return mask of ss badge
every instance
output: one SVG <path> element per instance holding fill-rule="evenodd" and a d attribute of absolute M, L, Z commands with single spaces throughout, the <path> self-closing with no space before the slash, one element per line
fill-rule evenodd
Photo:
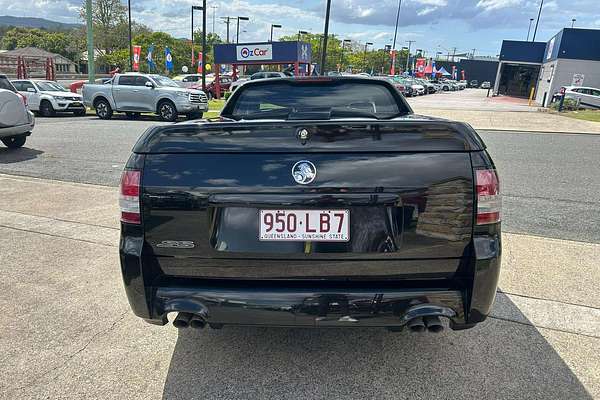
<path fill-rule="evenodd" d="M 195 245 L 193 241 L 181 241 L 165 240 L 161 242 L 156 244 L 157 247 L 162 248 L 168 248 L 187 249 L 191 249 L 195 247 Z"/>

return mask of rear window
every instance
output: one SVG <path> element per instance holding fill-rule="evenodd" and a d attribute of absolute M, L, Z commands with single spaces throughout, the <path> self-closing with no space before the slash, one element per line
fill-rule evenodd
<path fill-rule="evenodd" d="M 293 112 L 338 110 L 357 111 L 370 113 L 379 118 L 386 118 L 408 113 L 409 109 L 397 100 L 389 88 L 383 84 L 367 82 L 345 82 L 341 83 L 307 82 L 296 84 L 278 81 L 256 86 L 244 86 L 239 96 L 235 101 L 231 110 L 226 110 L 225 115 L 230 113 L 233 118 L 239 119 L 251 114 L 253 117 L 262 112 L 267 116 L 277 109 L 287 109 Z"/>
<path fill-rule="evenodd" d="M 16 90 L 7 78 L 3 76 L 0 76 L 0 89 L 3 89 L 8 90 L 14 92 L 16 92 Z"/>

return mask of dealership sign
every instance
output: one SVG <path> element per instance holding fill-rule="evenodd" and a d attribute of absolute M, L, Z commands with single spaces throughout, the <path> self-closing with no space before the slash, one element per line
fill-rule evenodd
<path fill-rule="evenodd" d="M 236 50 L 237 60 L 240 61 L 269 60 L 272 60 L 273 56 L 272 45 L 270 44 L 256 44 L 254 45 L 240 45 L 236 46 Z"/>

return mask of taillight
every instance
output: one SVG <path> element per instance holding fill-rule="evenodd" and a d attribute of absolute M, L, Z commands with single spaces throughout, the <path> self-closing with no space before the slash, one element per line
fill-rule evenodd
<path fill-rule="evenodd" d="M 21 97 L 22 103 L 23 101 L 24 106 L 28 106 L 27 97 L 19 93 L 16 94 Z"/>
<path fill-rule="evenodd" d="M 482 225 L 500 222 L 501 218 L 501 197 L 499 187 L 499 181 L 495 170 L 489 169 L 483 170 L 476 170 L 476 182 L 477 204 L 477 208 L 476 225 Z"/>
<path fill-rule="evenodd" d="M 137 224 L 141 224 L 140 211 L 140 204 L 139 200 L 140 190 L 140 178 L 141 174 L 140 171 L 132 170 L 125 170 L 122 175 L 121 179 L 119 203 L 121 212 L 121 221 L 126 223 Z"/>

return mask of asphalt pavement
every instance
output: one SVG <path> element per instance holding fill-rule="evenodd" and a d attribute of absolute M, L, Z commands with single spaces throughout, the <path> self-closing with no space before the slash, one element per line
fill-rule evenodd
<path fill-rule="evenodd" d="M 565 239 L 600 243 L 600 180 L 597 173 L 600 169 L 600 135 L 590 135 L 487 131 L 481 130 L 480 134 L 486 143 L 500 174 L 504 206 L 503 229 L 508 232 L 521 233 Z M 122 169 L 138 137 L 149 127 L 161 123 L 150 117 L 134 121 L 122 118 L 105 121 L 90 116 L 77 118 L 70 117 L 38 118 L 36 127 L 25 148 L 15 151 L 9 151 L 0 145 L 0 173 L 15 174 L 66 181 L 113 186 L 118 185 Z"/>

